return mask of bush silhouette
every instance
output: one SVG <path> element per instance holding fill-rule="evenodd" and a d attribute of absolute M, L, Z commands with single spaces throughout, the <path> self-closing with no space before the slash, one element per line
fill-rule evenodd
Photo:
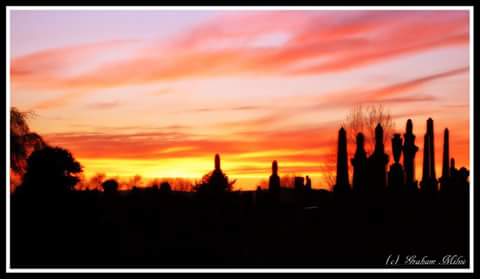
<path fill-rule="evenodd" d="M 102 183 L 102 187 L 103 187 L 105 193 L 113 193 L 117 192 L 118 188 L 118 183 L 117 181 L 113 179 L 109 179 Z"/>
<path fill-rule="evenodd" d="M 213 171 L 203 176 L 201 181 L 194 187 L 196 191 L 201 192 L 207 192 L 218 193 L 231 191 L 232 187 L 236 180 L 230 181 L 226 175 L 221 171 Z"/>
<path fill-rule="evenodd" d="M 73 188 L 80 179 L 74 175 L 82 173 L 82 167 L 79 162 L 75 160 L 71 153 L 65 149 L 57 147 L 46 147 L 42 149 L 34 151 L 27 160 L 27 167 L 22 186 L 25 190 L 33 191 L 54 192 L 60 192 L 73 190 Z"/>
<path fill-rule="evenodd" d="M 168 194 L 172 192 L 171 187 L 169 183 L 167 182 L 163 182 L 160 184 L 159 191 L 164 194 Z"/>

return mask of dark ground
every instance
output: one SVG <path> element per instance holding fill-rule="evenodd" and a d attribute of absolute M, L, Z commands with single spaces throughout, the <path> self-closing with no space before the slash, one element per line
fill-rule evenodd
<path fill-rule="evenodd" d="M 468 198 L 467 194 L 385 194 L 374 197 L 365 197 L 357 195 L 335 196 L 332 192 L 320 191 L 301 193 L 284 190 L 276 201 L 266 192 L 235 192 L 206 197 L 180 192 L 163 193 L 153 190 L 143 190 L 134 192 L 121 192 L 110 195 L 94 191 L 78 191 L 56 196 L 12 194 L 11 229 L 11 251 L 12 267 L 259 267 L 426 267 L 425 265 L 407 266 L 385 266 L 388 256 L 400 256 L 399 264 L 403 263 L 408 255 L 416 255 L 416 261 L 424 256 L 441 262 L 445 255 L 462 255 L 465 264 L 449 265 L 448 268 L 467 267 L 469 251 Z"/>

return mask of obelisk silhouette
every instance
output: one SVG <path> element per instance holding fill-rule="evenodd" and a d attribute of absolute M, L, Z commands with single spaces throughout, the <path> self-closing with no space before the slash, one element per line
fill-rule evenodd
<path fill-rule="evenodd" d="M 440 179 L 440 183 L 442 190 L 443 188 L 448 187 L 450 175 L 450 167 L 449 162 L 450 164 L 449 143 L 449 131 L 447 127 L 444 131 L 443 153 L 442 164 L 442 175 Z"/>
<path fill-rule="evenodd" d="M 269 179 L 269 191 L 273 193 L 278 193 L 280 189 L 280 179 L 278 173 L 278 163 L 275 159 L 272 163 L 272 173 Z"/>
<path fill-rule="evenodd" d="M 434 136 L 433 121 L 430 117 L 427 121 L 427 131 L 424 138 L 424 153 L 423 160 L 424 158 L 423 167 L 423 172 L 421 186 L 422 191 L 427 192 L 435 192 L 437 189 L 437 183 L 435 171 L 434 148 Z"/>
<path fill-rule="evenodd" d="M 417 151 L 418 153 L 418 148 L 415 144 L 415 136 L 413 133 L 413 127 L 412 120 L 408 118 L 406 126 L 406 131 L 404 135 L 403 156 L 404 167 L 406 182 L 406 186 L 410 189 L 417 189 L 417 183 L 415 175 L 415 158 Z"/>
<path fill-rule="evenodd" d="M 337 160 L 337 164 L 336 183 L 334 187 L 334 192 L 345 192 L 349 190 L 348 166 L 346 133 L 345 129 L 342 127 L 338 133 L 338 141 Z"/>
<path fill-rule="evenodd" d="M 449 174 L 449 131 L 447 127 L 444 131 L 444 139 L 443 150 L 442 177 L 448 178 Z"/>
<path fill-rule="evenodd" d="M 220 158 L 219 154 L 217 154 L 215 155 L 214 164 L 214 170 L 217 171 L 221 170 L 221 165 Z"/>

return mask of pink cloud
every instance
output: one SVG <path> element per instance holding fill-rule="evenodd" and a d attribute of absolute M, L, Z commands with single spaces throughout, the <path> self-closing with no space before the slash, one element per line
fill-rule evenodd
<path fill-rule="evenodd" d="M 233 15 L 226 14 L 200 25 L 168 42 L 161 42 L 138 52 L 134 57 L 127 56 L 122 60 L 105 63 L 86 73 L 65 77 L 60 74 L 62 70 L 80 62 L 93 51 L 100 52 L 116 47 L 116 42 L 102 43 L 92 46 L 80 46 L 73 48 L 52 50 L 12 59 L 12 82 L 14 86 L 22 86 L 33 89 L 44 88 L 56 90 L 66 90 L 72 88 L 87 90 L 145 83 L 163 80 L 174 80 L 192 77 L 230 75 L 251 73 L 268 75 L 317 74 L 341 71 L 368 65 L 403 55 L 454 45 L 465 45 L 469 42 L 468 25 L 468 14 L 464 12 L 383 12 L 341 13 L 274 12 Z M 201 48 L 217 41 L 238 39 L 250 41 L 254 38 L 272 32 L 283 32 L 291 36 L 284 46 L 262 49 L 239 45 L 212 50 Z M 297 66 L 299 62 L 320 57 L 326 57 L 327 61 L 308 66 Z"/>

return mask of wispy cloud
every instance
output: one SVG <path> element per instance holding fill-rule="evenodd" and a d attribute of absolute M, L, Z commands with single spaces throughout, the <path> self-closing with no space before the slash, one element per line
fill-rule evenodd
<path fill-rule="evenodd" d="M 127 42 L 109 42 L 96 45 L 46 51 L 12 59 L 12 80 L 14 86 L 20 85 L 32 88 L 42 88 L 59 89 L 74 88 L 93 89 L 164 80 L 175 80 L 198 76 L 217 76 L 247 73 L 284 75 L 299 74 L 319 74 L 347 70 L 364 66 L 398 56 L 453 45 L 465 45 L 469 42 L 468 25 L 468 14 L 464 12 L 446 12 L 441 14 L 429 12 L 394 12 L 360 13 L 335 12 L 311 13 L 276 13 L 235 16 L 222 16 L 200 25 L 168 42 L 162 42 L 115 61 L 107 61 L 87 72 L 72 76 L 65 77 L 60 73 L 76 64 L 81 64 L 91 52 L 105 53 Z M 249 47 L 248 43 L 258 37 L 273 32 L 283 32 L 290 35 L 290 39 L 282 46 L 268 48 Z M 325 56 L 326 61 L 308 66 L 297 65 L 298 62 Z M 208 47 L 222 40 L 236 42 L 230 46 L 212 50 Z"/>
<path fill-rule="evenodd" d="M 227 139 L 213 139 L 199 138 L 195 135 L 173 130 L 131 133 L 100 132 L 62 133 L 48 134 L 44 137 L 51 142 L 69 148 L 78 156 L 84 158 L 110 159 L 114 158 L 121 159 L 156 159 L 176 157 L 210 156 L 215 153 L 235 154 L 248 153 L 260 150 L 273 150 L 296 149 L 300 146 L 305 149 L 329 146 L 333 143 L 334 137 L 325 137 L 326 132 L 333 135 L 331 127 L 310 128 L 276 131 L 250 132 L 247 138 L 245 132 Z M 174 150 L 177 146 L 189 147 L 188 149 Z"/>
<path fill-rule="evenodd" d="M 260 106 L 256 106 L 250 105 L 252 106 L 244 106 L 224 107 L 216 107 L 206 108 L 208 107 L 203 108 L 199 108 L 188 110 L 186 111 L 189 112 L 213 112 L 232 111 L 249 111 L 265 109 L 265 107 Z"/>
<path fill-rule="evenodd" d="M 351 106 L 352 104 L 371 103 L 386 103 L 393 104 L 397 102 L 402 103 L 414 102 L 431 101 L 435 100 L 435 96 L 425 95 L 419 93 L 412 95 L 413 91 L 430 82 L 437 80 L 468 73 L 469 68 L 464 67 L 417 78 L 375 88 L 368 89 L 362 88 L 350 89 L 346 91 L 332 92 L 320 97 L 314 97 L 318 99 L 310 108 L 313 109 L 320 109 L 329 106 L 337 107 L 344 106 Z"/>
<path fill-rule="evenodd" d="M 121 105 L 122 104 L 118 101 L 105 101 L 103 102 L 99 102 L 88 104 L 87 107 L 88 109 L 99 110 L 111 109 L 117 107 Z"/>

